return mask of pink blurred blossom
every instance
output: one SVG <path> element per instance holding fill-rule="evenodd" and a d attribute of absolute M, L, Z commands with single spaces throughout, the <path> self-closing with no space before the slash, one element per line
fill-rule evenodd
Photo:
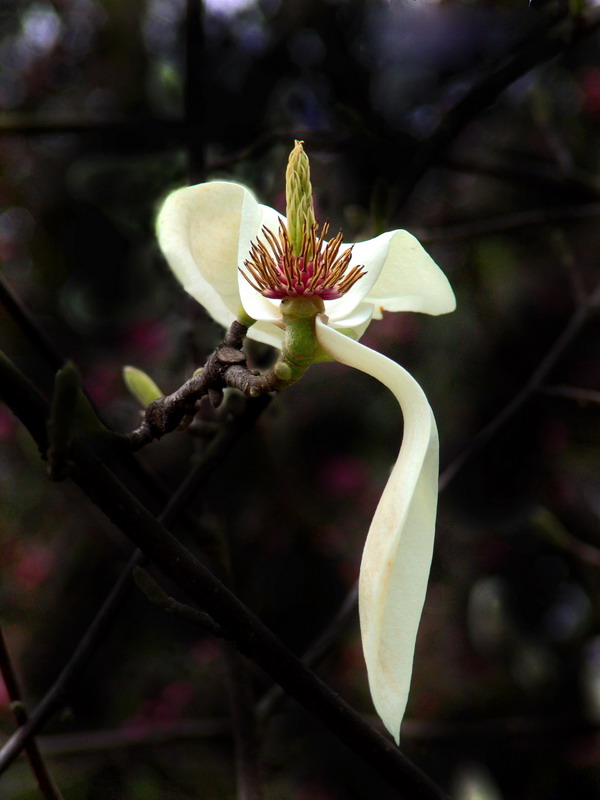
<path fill-rule="evenodd" d="M 356 458 L 347 456 L 345 457 L 335 457 L 328 460 L 323 466 L 321 472 L 321 482 L 326 490 L 338 498 L 344 498 L 350 496 L 363 489 L 367 483 L 367 478 L 364 463 Z"/>
<path fill-rule="evenodd" d="M 12 437 L 16 427 L 16 422 L 14 418 L 4 407 L 0 407 L 0 440 L 6 441 Z"/>
<path fill-rule="evenodd" d="M 167 328 L 162 320 L 149 319 L 137 322 L 126 330 L 124 337 L 124 345 L 132 351 L 132 355 L 140 358 L 161 359 L 166 356 L 168 348 L 168 333 Z"/>
<path fill-rule="evenodd" d="M 221 650 L 219 644 L 212 639 L 207 638 L 196 643 L 190 650 L 190 654 L 194 661 L 200 666 L 208 666 L 215 663 L 221 656 Z"/>
<path fill-rule="evenodd" d="M 53 552 L 44 545 L 36 544 L 34 545 L 18 545 L 15 551 L 12 567 L 12 573 L 15 581 L 23 590 L 32 591 L 38 588 L 50 575 L 55 565 L 55 557 Z"/>
<path fill-rule="evenodd" d="M 367 346 L 385 352 L 389 352 L 391 346 L 408 344 L 414 341 L 418 336 L 420 320 L 417 314 L 411 313 L 396 314 L 384 312 L 382 320 L 375 320 L 360 341 Z"/>
<path fill-rule="evenodd" d="M 591 67 L 582 71 L 580 78 L 580 84 L 583 95 L 583 109 L 586 114 L 593 116 L 600 116 L 600 68 L 596 67 Z"/>
<path fill-rule="evenodd" d="M 179 680 L 168 684 L 156 698 L 144 700 L 140 708 L 134 715 L 124 722 L 123 727 L 129 730 L 137 731 L 158 726 L 173 724 L 183 719 L 185 709 L 191 702 L 196 691 L 190 681 Z"/>
<path fill-rule="evenodd" d="M 299 788 L 298 796 L 298 800 L 338 800 L 335 795 L 332 794 L 321 785 L 320 784 L 310 782 Z"/>
<path fill-rule="evenodd" d="M 120 382 L 120 371 L 115 368 L 114 362 L 100 361 L 93 365 L 88 369 L 83 382 L 85 390 L 89 395 L 93 402 L 101 408 L 105 407 L 111 403 L 117 392 L 121 390 Z"/>
<path fill-rule="evenodd" d="M 539 435 L 541 448 L 547 453 L 551 455 L 557 455 L 564 452 L 569 443 L 569 431 L 568 427 L 563 420 L 557 419 L 552 419 L 545 422 Z"/>
<path fill-rule="evenodd" d="M 0 709 L 4 710 L 9 708 L 10 703 L 10 698 L 4 681 L 0 679 Z"/>

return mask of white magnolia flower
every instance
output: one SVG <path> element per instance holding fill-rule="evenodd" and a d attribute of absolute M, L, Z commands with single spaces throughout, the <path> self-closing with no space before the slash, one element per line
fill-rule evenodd
<path fill-rule="evenodd" d="M 315 298 L 315 335 L 319 346 L 329 357 L 370 374 L 390 388 L 400 404 L 405 421 L 401 451 L 376 510 L 365 545 L 360 571 L 359 598 L 361 633 L 371 693 L 376 710 L 396 741 L 407 701 L 416 636 L 426 590 L 432 555 L 437 500 L 438 438 L 432 411 L 421 388 L 401 366 L 357 341 L 373 317 L 380 318 L 383 311 L 417 311 L 437 315 L 455 310 L 455 297 L 445 276 L 412 235 L 399 229 L 350 246 L 342 243 L 340 235 L 325 243 L 326 225 L 319 236 L 315 228 L 305 229 L 302 253 L 292 247 L 285 219 L 272 208 L 260 204 L 248 189 L 236 183 L 210 182 L 175 191 L 167 197 L 157 221 L 158 240 L 169 265 L 185 289 L 221 324 L 228 327 L 237 318 L 250 325 L 248 336 L 281 347 L 286 333 L 281 301 L 300 296 Z"/>

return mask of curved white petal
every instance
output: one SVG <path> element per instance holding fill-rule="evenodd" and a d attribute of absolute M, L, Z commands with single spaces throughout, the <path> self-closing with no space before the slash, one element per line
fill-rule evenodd
<path fill-rule="evenodd" d="M 247 336 L 253 340 L 272 346 L 281 350 L 284 337 L 284 329 L 271 322 L 258 321 L 249 328 Z"/>
<path fill-rule="evenodd" d="M 329 318 L 327 305 L 329 301 L 325 301 L 325 307 L 329 322 L 332 327 L 343 330 L 351 330 L 357 332 L 352 334 L 352 338 L 358 339 L 367 328 L 372 318 L 374 309 L 371 303 L 361 303 L 356 307 L 346 316 L 340 320 L 334 320 Z"/>
<path fill-rule="evenodd" d="M 437 315 L 453 311 L 456 306 L 455 296 L 445 275 L 420 244 L 416 238 L 404 230 L 391 231 L 385 262 L 374 285 L 370 289 L 364 299 L 374 304 L 376 311 L 374 317 L 380 318 L 382 310 L 395 311 L 412 311 Z"/>
<path fill-rule="evenodd" d="M 238 270 L 238 289 L 243 307 L 248 316 L 259 321 L 249 329 L 248 336 L 257 340 L 280 347 L 281 340 L 276 327 L 272 333 L 273 326 L 260 323 L 279 323 L 283 319 L 279 309 L 280 301 L 270 299 L 263 296 L 251 286 L 242 271 Z M 259 239 L 271 249 L 261 232 L 263 227 L 267 227 L 272 233 L 277 234 L 280 221 L 285 222 L 285 218 L 272 208 L 265 205 L 259 205 L 260 219 L 257 231 L 255 224 L 255 211 L 252 201 L 254 197 L 246 198 L 242 210 L 242 221 L 238 244 L 237 262 L 240 269 L 244 271 L 244 262 L 249 258 L 251 245 Z"/>
<path fill-rule="evenodd" d="M 265 297 L 252 287 L 240 271 L 238 288 L 242 304 L 244 309 L 249 316 L 254 319 L 266 322 L 280 322 L 282 319 L 282 315 L 279 309 L 280 300 L 273 300 Z"/>
<path fill-rule="evenodd" d="M 238 252 L 240 239 L 254 238 L 259 232 L 262 218 L 261 207 L 249 190 L 239 184 L 217 181 L 179 189 L 168 195 L 157 217 L 157 235 L 160 246 L 172 270 L 187 292 L 199 302 L 215 320 L 227 327 L 241 312 L 241 304 L 238 287 Z"/>
<path fill-rule="evenodd" d="M 438 461 L 438 441 L 436 425 L 430 406 L 420 386 L 400 365 L 331 328 L 318 317 L 316 326 L 318 343 L 333 358 L 377 378 L 393 392 L 401 407 L 404 420 L 404 433 L 399 455 L 374 515 L 364 548 L 359 579 L 359 601 L 361 633 L 370 689 L 375 707 L 386 727 L 398 743 L 400 724 L 405 710 L 409 689 L 416 636 L 425 596 L 432 555 L 437 501 Z"/>
<path fill-rule="evenodd" d="M 381 272 L 387 262 L 390 242 L 395 232 L 386 232 L 373 239 L 351 245 L 347 243 L 342 244 L 341 249 L 352 247 L 352 257 L 349 265 L 349 269 L 355 266 L 362 266 L 366 272 L 341 298 L 329 302 L 327 312 L 330 319 L 336 321 L 341 320 L 353 311 L 356 306 L 368 296 L 371 290 L 378 280 Z"/>

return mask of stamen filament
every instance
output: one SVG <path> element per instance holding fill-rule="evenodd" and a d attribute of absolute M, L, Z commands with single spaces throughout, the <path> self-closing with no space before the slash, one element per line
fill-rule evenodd
<path fill-rule="evenodd" d="M 330 223 L 325 222 L 318 234 L 316 224 L 305 226 L 299 255 L 295 255 L 286 224 L 280 220 L 277 234 L 265 226 L 261 229 L 262 239 L 251 243 L 250 256 L 244 263 L 244 269 L 240 270 L 250 285 L 264 296 L 273 299 L 281 299 L 292 296 L 319 296 L 324 300 L 337 299 L 347 292 L 365 273 L 363 266 L 355 266 L 348 270 L 352 255 L 352 246 L 340 251 L 343 237 L 340 231 L 333 239 L 326 241 Z"/>

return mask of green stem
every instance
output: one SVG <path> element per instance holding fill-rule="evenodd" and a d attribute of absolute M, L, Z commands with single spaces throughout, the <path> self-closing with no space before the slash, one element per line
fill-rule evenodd
<path fill-rule="evenodd" d="M 297 296 L 283 299 L 281 303 L 281 310 L 285 326 L 285 336 L 280 357 L 272 369 L 283 385 L 279 388 L 284 388 L 300 379 L 311 364 L 315 362 L 319 349 L 315 331 L 315 323 L 316 315 L 324 311 L 324 304 L 320 297 Z"/>

